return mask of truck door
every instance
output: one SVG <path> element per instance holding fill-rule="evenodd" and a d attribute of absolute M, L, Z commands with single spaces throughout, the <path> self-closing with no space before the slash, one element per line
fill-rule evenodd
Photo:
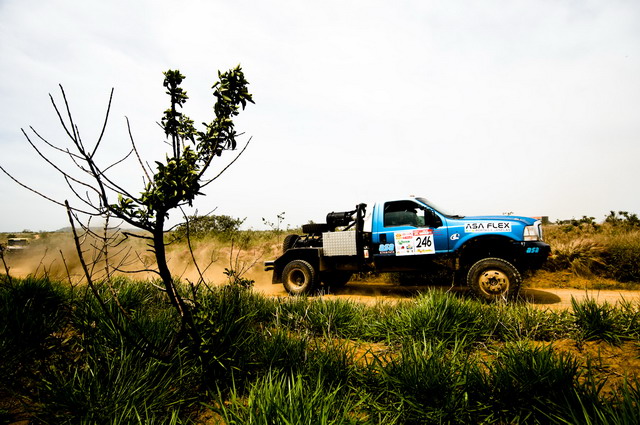
<path fill-rule="evenodd" d="M 373 218 L 372 229 L 372 238 L 373 250 L 377 262 L 391 268 L 395 266 L 402 268 L 410 268 L 414 267 L 413 263 L 422 262 L 430 255 L 448 250 L 446 226 L 437 226 L 428 222 L 430 215 L 426 213 L 427 207 L 411 200 L 404 200 L 378 204 Z"/>

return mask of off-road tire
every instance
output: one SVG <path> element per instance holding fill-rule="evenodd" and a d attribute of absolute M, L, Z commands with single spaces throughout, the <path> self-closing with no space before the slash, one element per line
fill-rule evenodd
<path fill-rule="evenodd" d="M 320 277 L 323 284 L 327 287 L 331 289 L 339 289 L 345 286 L 352 277 L 353 273 L 348 271 L 332 271 L 330 272 L 321 272 Z"/>
<path fill-rule="evenodd" d="M 478 298 L 488 301 L 509 300 L 515 299 L 518 295 L 522 279 L 520 274 L 516 267 L 506 260 L 498 258 L 485 258 L 478 261 L 471 266 L 467 274 L 467 285 Z"/>
<path fill-rule="evenodd" d="M 293 247 L 299 238 L 299 235 L 293 234 L 289 234 L 284 238 L 282 246 L 283 250 L 283 253 L 287 251 L 289 249 Z"/>
<path fill-rule="evenodd" d="M 306 294 L 310 295 L 314 293 L 318 285 L 318 274 L 309 262 L 302 260 L 293 260 L 284 267 L 282 275 L 282 279 L 285 290 L 292 295 L 301 295 Z"/>
<path fill-rule="evenodd" d="M 306 224 L 302 225 L 302 232 L 306 234 L 316 234 L 318 235 L 324 232 L 327 232 L 329 229 L 328 225 L 324 223 L 308 223 L 310 224 Z"/>

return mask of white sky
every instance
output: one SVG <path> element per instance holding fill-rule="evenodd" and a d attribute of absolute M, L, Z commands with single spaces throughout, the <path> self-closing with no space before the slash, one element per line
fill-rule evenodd
<path fill-rule="evenodd" d="M 52 142 L 65 143 L 47 94 L 52 93 L 59 99 L 58 84 L 63 84 L 86 144 L 98 136 L 111 87 L 116 91 L 103 154 L 104 161 L 128 150 L 125 116 L 131 120 L 134 137 L 150 162 L 164 158 L 163 132 L 156 125 L 168 104 L 162 83 L 162 71 L 178 68 L 187 77 L 183 85 L 190 97 L 184 112 L 198 123 L 211 120 L 213 101 L 210 88 L 220 71 L 242 64 L 256 102 L 240 115 L 235 126 L 254 138 L 244 156 L 196 202 L 198 211 L 247 217 L 247 227 L 263 228 L 262 217 L 274 222 L 278 213 L 285 211 L 285 225 L 322 221 L 327 212 L 352 209 L 358 202 L 413 194 L 425 196 L 460 214 L 509 213 L 550 216 L 552 220 L 589 215 L 601 220 L 610 209 L 640 213 L 640 65 L 640 2 L 633 0 L 583 1 L 528 0 L 518 1 L 378 1 L 262 1 L 0 0 L 0 164 L 26 183 L 59 199 L 71 198 L 62 179 L 30 149 L 20 130 L 31 125 Z M 67 226 L 66 211 L 22 189 L 0 174 L 0 231 L 53 230 Z M 133 163 L 115 170 L 115 176 L 138 193 L 142 186 L 141 173 Z M 216 166 L 219 170 L 234 157 L 231 152 Z"/>

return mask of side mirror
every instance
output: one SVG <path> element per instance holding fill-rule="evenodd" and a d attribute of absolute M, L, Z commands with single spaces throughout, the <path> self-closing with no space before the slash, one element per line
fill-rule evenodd
<path fill-rule="evenodd" d="M 439 216 L 432 210 L 430 209 L 426 209 L 425 212 L 425 222 L 426 226 L 436 228 L 441 227 L 443 223 Z"/>

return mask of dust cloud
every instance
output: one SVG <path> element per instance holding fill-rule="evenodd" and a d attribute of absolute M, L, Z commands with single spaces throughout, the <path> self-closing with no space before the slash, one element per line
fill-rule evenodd
<path fill-rule="evenodd" d="M 226 269 L 234 269 L 241 277 L 255 281 L 254 287 L 257 291 L 267 294 L 285 293 L 281 285 L 272 285 L 271 280 L 271 272 L 264 272 L 264 261 L 276 258 L 280 248 L 278 244 L 264 243 L 243 250 L 233 247 L 228 243 L 207 240 L 191 242 L 191 250 L 186 242 L 174 243 L 167 246 L 168 265 L 174 276 L 182 281 L 197 282 L 201 275 L 208 284 L 220 285 L 228 282 L 228 278 L 224 273 Z M 23 278 L 28 276 L 43 277 L 65 281 L 75 284 L 86 282 L 86 278 L 78 255 L 73 237 L 70 233 L 53 233 L 34 238 L 24 252 L 7 254 L 5 257 L 11 276 Z M 85 261 L 93 280 L 103 279 L 107 273 L 139 280 L 154 280 L 158 277 L 155 271 L 155 257 L 144 240 L 128 237 L 117 245 L 108 248 L 105 256 L 104 245 L 99 239 L 86 237 L 80 241 Z"/>

